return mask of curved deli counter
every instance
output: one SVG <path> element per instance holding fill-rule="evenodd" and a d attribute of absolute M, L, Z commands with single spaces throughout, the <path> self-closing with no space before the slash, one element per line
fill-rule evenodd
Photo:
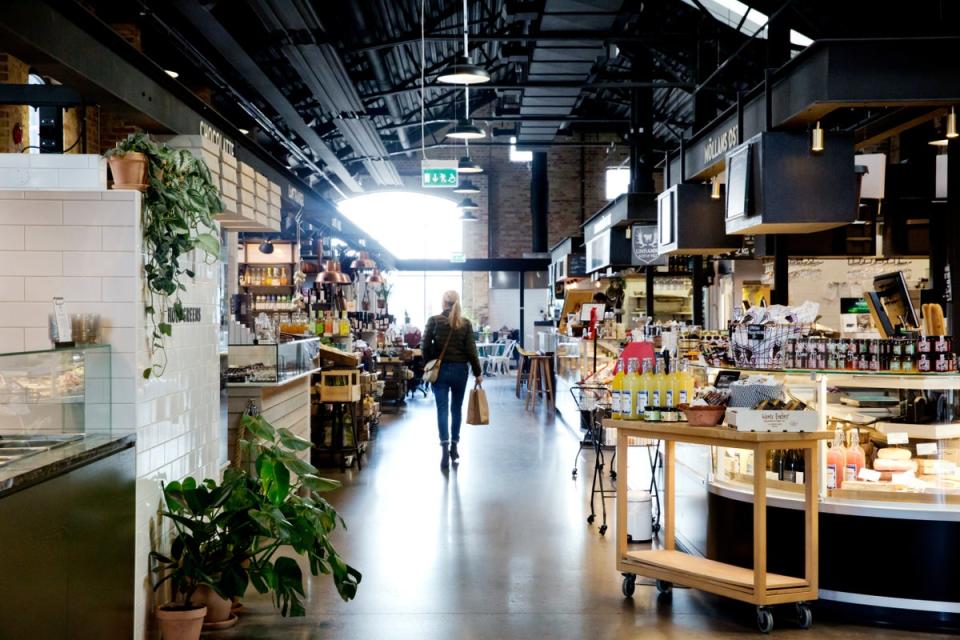
<path fill-rule="evenodd" d="M 820 429 L 845 428 L 848 439 L 857 427 L 865 459 L 862 472 L 851 455 L 851 468 L 840 477 L 840 487 L 825 463 L 821 472 L 819 511 L 819 599 L 871 608 L 868 619 L 960 628 L 960 376 L 953 374 L 860 373 L 847 371 L 798 371 L 768 372 L 783 381 L 786 391 L 817 409 Z M 703 553 L 707 558 L 749 568 L 752 562 L 753 459 L 747 451 L 728 448 L 678 447 L 679 487 L 678 512 L 698 512 L 698 516 L 677 517 L 679 543 Z M 782 480 L 768 458 L 759 465 L 768 478 L 768 570 L 794 576 L 803 570 L 804 557 L 796 552 L 803 540 L 802 476 Z M 719 370 L 708 367 L 706 374 L 711 381 Z M 822 459 L 828 462 L 828 445 L 823 443 Z"/>

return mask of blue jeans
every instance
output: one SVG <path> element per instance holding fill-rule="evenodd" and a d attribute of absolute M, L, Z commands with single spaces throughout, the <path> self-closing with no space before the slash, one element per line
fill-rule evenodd
<path fill-rule="evenodd" d="M 439 437 L 442 444 L 459 442 L 463 403 L 469 371 L 469 363 L 453 362 L 442 362 L 437 380 L 432 386 L 436 400 Z M 448 429 L 448 421 L 452 423 L 452 439 Z"/>

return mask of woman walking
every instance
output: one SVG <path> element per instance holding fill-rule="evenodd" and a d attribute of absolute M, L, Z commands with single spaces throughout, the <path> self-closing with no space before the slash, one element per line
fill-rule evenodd
<path fill-rule="evenodd" d="M 482 382 L 481 369 L 471 323 L 462 316 L 459 294 L 451 289 L 442 295 L 442 314 L 431 317 L 428 321 L 423 336 L 423 357 L 426 362 L 435 359 L 441 359 L 438 377 L 432 386 L 436 400 L 440 443 L 442 448 L 441 468 L 448 469 L 451 458 L 455 463 L 459 458 L 458 444 L 460 433 L 463 401 L 470 367 L 478 385 Z"/>

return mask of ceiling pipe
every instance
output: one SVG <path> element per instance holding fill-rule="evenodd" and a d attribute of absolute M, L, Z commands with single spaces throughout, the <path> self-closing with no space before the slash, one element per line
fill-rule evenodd
<path fill-rule="evenodd" d="M 366 49 L 364 52 L 378 85 L 378 90 L 384 93 L 383 98 L 389 114 L 395 121 L 403 118 L 404 114 L 395 95 L 388 93 L 392 86 L 390 76 L 385 67 L 380 49 Z M 365 19 L 359 2 L 352 2 L 352 6 L 357 25 L 361 33 L 368 33 Z M 401 146 L 408 150 L 411 146 L 407 132 L 401 129 L 397 131 Z"/>

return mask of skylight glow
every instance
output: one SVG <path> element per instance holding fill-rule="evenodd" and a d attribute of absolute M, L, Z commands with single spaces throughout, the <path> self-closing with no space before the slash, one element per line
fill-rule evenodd
<path fill-rule="evenodd" d="M 737 28 L 746 13 L 746 18 L 740 28 L 740 32 L 751 37 L 757 30 L 762 29 L 755 37 L 764 39 L 768 36 L 765 26 L 768 20 L 767 15 L 738 0 L 701 0 L 701 4 L 718 20 L 733 28 Z M 810 38 L 801 33 L 790 29 L 790 44 L 800 47 L 807 47 L 813 42 Z M 681 0 L 687 4 L 696 8 L 696 4 L 691 0 Z"/>
<path fill-rule="evenodd" d="M 399 259 L 450 259 L 451 254 L 462 251 L 463 240 L 461 216 L 455 201 L 437 196 L 414 192 L 375 192 L 354 197 L 340 202 L 337 206 L 341 212 Z"/>

